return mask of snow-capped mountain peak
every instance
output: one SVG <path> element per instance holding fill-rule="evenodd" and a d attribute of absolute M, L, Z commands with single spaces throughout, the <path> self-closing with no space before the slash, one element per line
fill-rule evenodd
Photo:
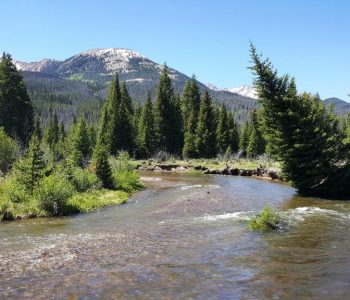
<path fill-rule="evenodd" d="M 57 67 L 60 63 L 60 61 L 53 59 L 43 59 L 37 62 L 32 62 L 30 63 L 18 61 L 14 60 L 14 63 L 17 69 L 23 71 L 41 72 L 45 72 L 50 69 L 53 68 Z"/>
<path fill-rule="evenodd" d="M 255 89 L 253 87 L 246 85 L 242 85 L 238 87 L 234 88 L 225 88 L 221 89 L 210 83 L 209 83 L 205 85 L 210 89 L 214 91 L 224 91 L 229 92 L 254 99 L 258 99 L 258 96 Z"/>
<path fill-rule="evenodd" d="M 253 87 L 246 85 L 242 85 L 240 86 L 235 88 L 227 89 L 229 91 L 233 93 L 239 94 L 239 95 L 255 99 L 258 99 L 258 96 L 256 91 Z"/>
<path fill-rule="evenodd" d="M 135 51 L 129 49 L 121 48 L 100 48 L 96 49 L 93 49 L 82 52 L 80 55 L 98 57 L 104 59 L 107 57 L 114 57 L 119 59 L 123 59 L 126 61 L 128 61 L 133 58 L 145 58 L 143 55 Z"/>

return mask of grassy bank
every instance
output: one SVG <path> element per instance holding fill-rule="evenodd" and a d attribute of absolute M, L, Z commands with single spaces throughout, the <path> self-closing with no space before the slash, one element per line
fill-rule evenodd
<path fill-rule="evenodd" d="M 143 187 L 138 174 L 130 162 L 128 157 L 119 157 L 110 159 L 114 184 L 115 189 L 103 189 L 101 183 L 94 172 L 93 167 L 85 169 L 74 167 L 68 167 L 63 164 L 59 164 L 52 169 L 47 171 L 48 173 L 40 179 L 33 189 L 28 189 L 28 185 L 22 173 L 13 172 L 5 178 L 2 178 L 0 184 L 0 221 L 39 217 L 61 216 L 84 212 L 90 212 L 105 206 L 124 204 L 131 194 Z"/>

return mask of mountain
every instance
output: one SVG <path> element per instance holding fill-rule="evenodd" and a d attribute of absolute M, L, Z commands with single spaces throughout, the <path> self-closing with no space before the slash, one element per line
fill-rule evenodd
<path fill-rule="evenodd" d="M 340 115 L 344 115 L 348 113 L 350 113 L 350 103 L 345 101 L 338 98 L 330 98 L 323 100 L 328 108 L 332 103 L 334 106 L 334 110 L 336 114 Z"/>
<path fill-rule="evenodd" d="M 235 94 L 237 94 L 241 96 L 253 99 L 258 99 L 258 97 L 257 93 L 253 87 L 246 85 L 242 85 L 238 87 L 232 88 L 225 88 L 221 89 L 210 83 L 207 83 L 206 86 L 210 89 L 217 92 L 219 91 L 228 92 Z"/>
<path fill-rule="evenodd" d="M 108 48 L 104 49 L 93 49 L 80 53 L 62 61 L 51 59 L 44 59 L 38 62 L 28 62 L 14 61 L 17 68 L 22 71 L 25 80 L 36 110 L 45 122 L 54 111 L 66 123 L 70 123 L 75 115 L 84 114 L 92 123 L 98 119 L 99 111 L 102 106 L 107 93 L 109 82 L 117 72 L 120 80 L 126 82 L 131 97 L 136 101 L 144 102 L 148 90 L 154 96 L 163 66 L 132 50 L 120 48 Z M 243 122 L 247 117 L 250 111 L 258 106 L 257 102 L 248 96 L 227 90 L 215 90 L 209 88 L 210 93 L 216 103 L 225 102 L 230 109 L 234 111 L 238 122 Z M 170 76 L 176 93 L 180 94 L 189 76 L 169 67 Z M 201 91 L 208 89 L 204 84 L 198 82 Z"/>

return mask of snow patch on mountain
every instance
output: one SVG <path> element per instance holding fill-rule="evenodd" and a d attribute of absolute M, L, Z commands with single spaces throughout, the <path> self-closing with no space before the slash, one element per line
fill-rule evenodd
<path fill-rule="evenodd" d="M 229 91 L 233 93 L 239 94 L 239 95 L 247 97 L 254 99 L 258 99 L 258 95 L 256 91 L 253 87 L 246 85 L 242 85 L 240 86 L 235 88 L 227 89 Z"/>
<path fill-rule="evenodd" d="M 17 69 L 23 71 L 42 72 L 44 72 L 49 69 L 52 68 L 56 67 L 59 63 L 60 65 L 60 61 L 52 59 L 44 59 L 37 62 L 32 62 L 30 63 L 18 61 L 14 60 L 14 63 Z"/>
<path fill-rule="evenodd" d="M 224 91 L 233 93 L 238 94 L 242 96 L 247 97 L 254 99 L 258 99 L 258 96 L 256 91 L 253 87 L 246 85 L 242 85 L 238 87 L 234 88 L 225 88 L 221 89 L 210 83 L 206 84 L 206 86 L 210 89 L 214 91 Z"/>

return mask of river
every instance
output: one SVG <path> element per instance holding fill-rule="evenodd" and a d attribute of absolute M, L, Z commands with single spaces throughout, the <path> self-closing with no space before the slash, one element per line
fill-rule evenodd
<path fill-rule="evenodd" d="M 61 218 L 25 220 L 0 224 L 0 299 L 6 299 L 326 299 L 348 299 L 350 291 L 350 202 L 304 198 L 296 195 L 295 190 L 287 185 L 267 182 L 256 179 L 228 176 L 195 176 L 147 173 L 142 176 L 158 177 L 154 181 L 147 177 L 146 189 L 135 195 L 125 205 L 105 208 L 97 212 Z M 250 232 L 246 224 L 250 216 L 260 211 L 266 203 L 275 208 L 284 211 L 287 222 L 281 230 L 271 233 Z"/>

